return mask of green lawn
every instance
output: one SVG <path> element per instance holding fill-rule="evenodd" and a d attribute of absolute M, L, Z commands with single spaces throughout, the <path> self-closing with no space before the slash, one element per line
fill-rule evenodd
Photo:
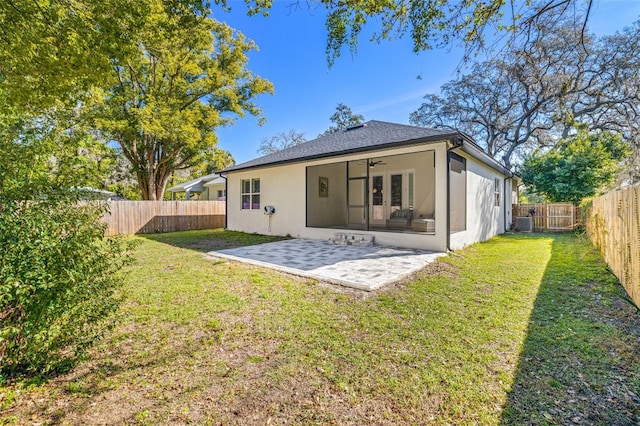
<path fill-rule="evenodd" d="M 1 423 L 10 424 L 268 424 L 581 424 L 624 425 L 640 423 L 640 314 L 621 298 L 625 293 L 587 241 L 571 235 L 512 235 L 497 237 L 444 258 L 402 283 L 371 295 L 332 287 L 253 266 L 208 259 L 202 254 L 210 249 L 267 241 L 271 238 L 216 230 L 176 233 L 141 238 L 135 255 L 137 262 L 128 268 L 125 304 L 120 312 L 121 324 L 74 372 L 43 382 L 20 382 L 0 387 Z"/>

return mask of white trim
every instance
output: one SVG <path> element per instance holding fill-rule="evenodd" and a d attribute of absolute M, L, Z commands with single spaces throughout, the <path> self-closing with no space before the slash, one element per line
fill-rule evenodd
<path fill-rule="evenodd" d="M 260 197 L 262 189 L 260 177 L 244 179 L 243 178 L 240 182 L 241 191 L 240 189 L 240 206 L 241 210 L 260 210 L 261 206 L 261 198 L 257 205 L 257 209 L 254 205 L 253 199 L 255 195 L 256 196 Z M 245 182 L 249 182 L 249 192 L 245 192 L 244 187 Z M 245 204 L 244 199 L 245 195 L 249 197 L 248 207 L 245 208 Z M 255 191 L 254 183 L 257 181 L 259 186 L 258 191 Z"/>

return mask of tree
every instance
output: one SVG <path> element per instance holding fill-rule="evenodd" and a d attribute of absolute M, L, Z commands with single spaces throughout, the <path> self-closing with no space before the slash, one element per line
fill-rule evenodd
<path fill-rule="evenodd" d="M 48 162 L 51 178 L 57 181 L 57 187 L 88 187 L 100 189 L 106 186 L 117 165 L 116 151 L 103 142 L 80 130 L 77 134 L 66 134 L 55 138 L 57 142 Z"/>
<path fill-rule="evenodd" d="M 62 0 L 13 0 L 0 3 L 0 91 L 5 104 L 13 105 L 34 117 L 49 113 L 47 109 L 88 108 L 93 101 L 100 102 L 105 94 L 109 96 L 100 113 L 110 113 L 95 122 L 102 132 L 96 136 L 108 136 L 112 129 L 121 135 L 125 123 L 143 133 L 145 137 L 174 132 L 173 138 L 183 139 L 188 133 L 188 149 L 182 149 L 178 167 L 189 167 L 189 156 L 197 163 L 197 155 L 205 153 L 193 143 L 197 138 L 210 140 L 200 145 L 212 147 L 216 136 L 209 131 L 220 125 L 230 124 L 235 120 L 227 114 L 242 116 L 247 112 L 256 115 L 261 112 L 251 101 L 257 94 L 273 90 L 270 83 L 252 75 L 245 68 L 247 51 L 256 46 L 223 24 L 206 18 L 212 11 L 200 0 L 107 0 L 99 2 L 80 0 L 69 2 Z M 137 179 L 151 180 L 151 175 L 161 178 L 157 182 L 140 186 L 148 195 L 161 187 L 162 175 L 166 175 L 166 165 L 174 160 L 163 156 L 168 144 L 156 150 L 157 160 L 139 142 L 137 148 L 127 153 L 129 160 L 137 158 L 139 162 L 131 161 Z M 168 99 L 161 86 L 140 79 L 148 70 L 165 71 L 154 76 L 166 83 L 161 77 L 174 78 L 173 72 L 183 72 L 183 83 L 189 81 L 190 87 L 178 87 L 171 81 L 172 94 L 190 91 L 194 104 L 172 115 L 170 110 L 185 107 L 177 98 Z M 129 101 L 139 101 L 146 107 L 141 109 L 126 103 L 124 87 L 142 95 Z M 207 80 L 219 82 L 216 90 L 207 93 Z M 131 113 L 116 115 L 114 105 L 122 99 L 121 109 Z M 203 112 L 199 106 L 205 102 L 218 113 Z M 208 65 L 194 57 L 207 54 L 209 58 Z M 260 0 L 251 11 L 260 12 Z M 194 39 L 187 43 L 189 31 L 193 31 Z M 149 160 L 149 165 L 139 166 L 143 160 Z M 196 123 L 192 126 L 181 125 L 189 121 Z M 165 106 L 157 102 L 167 98 Z M 205 80 L 200 77 L 210 72 Z"/>
<path fill-rule="evenodd" d="M 330 121 L 335 124 L 318 136 L 323 136 L 341 131 L 353 126 L 356 126 L 363 123 L 365 119 L 364 116 L 358 114 L 354 114 L 350 108 L 343 103 L 339 103 L 336 108 L 336 112 L 330 117 Z"/>
<path fill-rule="evenodd" d="M 414 1 L 407 0 L 363 1 L 317 0 L 329 11 L 326 20 L 328 35 L 326 51 L 329 66 L 339 57 L 344 46 L 348 46 L 353 53 L 357 50 L 359 36 L 363 29 L 372 21 L 380 26 L 370 39 L 377 41 L 389 40 L 411 34 L 414 52 L 418 52 L 437 47 L 449 46 L 455 43 L 465 46 L 466 53 L 465 57 L 469 58 L 474 53 L 487 48 L 486 35 L 488 31 L 492 36 L 496 33 L 508 36 L 511 44 L 527 39 L 533 27 L 543 21 L 553 27 L 559 19 L 570 18 L 584 32 L 594 0 L 552 0 L 522 3 L 516 0 L 436 0 Z"/>
<path fill-rule="evenodd" d="M 73 0 L 12 0 L 0 2 L 0 89 L 11 103 L 35 111 L 63 102 L 73 105 L 95 87 L 102 87 L 110 78 L 113 60 L 125 58 L 137 51 L 136 36 L 153 10 L 163 8 L 175 17 L 186 16 L 183 12 L 188 11 L 193 15 L 207 12 L 201 0 L 167 0 L 149 1 L 127 0 Z"/>
<path fill-rule="evenodd" d="M 165 1 L 107 0 L 98 2 L 82 0 L 13 0 L 0 3 L 0 164 L 0 380 L 8 374 L 43 374 L 69 368 L 113 322 L 120 300 L 121 276 L 116 273 L 127 260 L 128 242 L 117 238 L 105 238 L 101 219 L 105 212 L 104 205 L 78 203 L 81 193 L 71 187 L 98 182 L 110 151 L 88 132 L 77 110 L 87 104 L 89 98 L 100 94 L 96 89 L 109 84 L 112 65 L 120 63 L 138 48 L 136 36 L 141 23 L 148 18 L 147 8 L 166 7 L 176 21 L 180 21 L 182 7 L 197 11 L 199 2 L 172 0 Z"/>
<path fill-rule="evenodd" d="M 246 53 L 255 48 L 255 44 L 225 24 L 203 15 L 182 9 L 178 15 L 180 19 L 162 8 L 153 9 L 138 37 L 139 54 L 113 66 L 117 81 L 110 89 L 96 123 L 107 136 L 118 142 L 125 157 L 130 161 L 144 200 L 161 200 L 168 181 L 174 171 L 191 167 L 200 163 L 216 142 L 215 128 L 235 122 L 232 114 L 242 117 L 247 113 L 258 116 L 262 111 L 252 102 L 257 95 L 274 91 L 271 83 L 246 70 Z"/>
<path fill-rule="evenodd" d="M 503 60 L 494 60 L 475 64 L 470 72 L 442 86 L 440 95 L 427 95 L 426 100 L 418 110 L 411 115 L 410 122 L 420 125 L 453 128 L 470 134 L 483 145 L 489 155 L 500 159 L 510 168 L 514 156 L 520 151 L 538 146 L 552 146 L 558 139 L 567 137 L 581 123 L 585 123 L 593 130 L 610 130 L 628 133 L 628 121 L 635 122 L 635 107 L 638 103 L 637 91 L 622 89 L 633 79 L 640 64 L 638 25 L 616 36 L 597 39 L 582 35 L 570 22 L 554 28 L 541 25 L 528 43 L 512 48 Z M 575 50 L 574 45 L 582 36 L 584 48 Z"/>
<path fill-rule="evenodd" d="M 542 21 L 553 27 L 561 19 L 570 19 L 584 32 L 595 0 L 561 0 L 529 1 L 524 3 L 519 0 L 426 0 L 422 1 L 404 0 L 360 1 L 328 0 L 297 0 L 291 3 L 290 8 L 302 8 L 303 4 L 310 8 L 323 7 L 327 12 L 326 22 L 327 34 L 326 55 L 330 67 L 340 55 L 346 45 L 352 52 L 356 52 L 360 35 L 363 29 L 378 25 L 370 39 L 374 41 L 391 40 L 410 34 L 415 52 L 457 44 L 465 46 L 465 58 L 470 58 L 474 53 L 491 48 L 486 41 L 487 35 L 491 38 L 502 35 L 507 37 L 507 42 L 501 44 L 512 44 L 529 38 L 532 29 Z M 273 4 L 273 0 L 246 0 L 249 15 L 262 14 L 266 16 Z M 227 0 L 215 1 L 227 7 Z"/>
<path fill-rule="evenodd" d="M 293 128 L 286 132 L 280 132 L 270 137 L 264 137 L 261 141 L 260 148 L 256 151 L 260 155 L 267 155 L 302 143 L 306 141 L 304 134 L 296 132 Z"/>
<path fill-rule="evenodd" d="M 214 147 L 211 154 L 207 156 L 207 160 L 203 163 L 205 166 L 203 170 L 204 174 L 209 174 L 213 173 L 218 172 L 234 165 L 235 165 L 235 160 L 230 152 L 217 147 Z"/>
<path fill-rule="evenodd" d="M 571 202 L 577 205 L 583 198 L 595 195 L 599 191 L 611 184 L 620 171 L 622 162 L 629 153 L 629 147 L 619 135 L 607 132 L 589 133 L 582 129 L 577 135 L 560 141 L 555 148 L 545 153 L 537 151 L 526 157 L 520 172 L 524 184 L 530 186 L 533 192 L 544 195 L 550 202 Z"/>
<path fill-rule="evenodd" d="M 565 107 L 568 117 L 579 117 L 580 121 L 588 124 L 590 128 L 600 129 L 620 133 L 633 147 L 632 154 L 628 158 L 624 173 L 620 177 L 620 181 L 632 184 L 640 182 L 640 75 L 637 70 L 640 69 L 640 21 L 613 35 L 604 37 L 599 41 L 603 52 L 601 61 L 612 64 L 606 68 L 607 85 L 591 84 L 587 81 L 583 83 L 585 87 L 585 96 L 570 98 Z"/>
<path fill-rule="evenodd" d="M 6 99 L 0 96 L 0 152 L 0 190 L 5 197 L 22 200 L 35 198 L 39 193 L 86 186 L 101 188 L 115 163 L 114 151 L 92 135 L 81 125 L 77 123 L 78 116 L 64 107 L 48 109 L 38 115 L 34 115 L 5 103 Z"/>

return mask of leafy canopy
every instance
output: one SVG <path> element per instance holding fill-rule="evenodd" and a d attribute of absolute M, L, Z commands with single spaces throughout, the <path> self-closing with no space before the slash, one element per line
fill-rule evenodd
<path fill-rule="evenodd" d="M 502 58 L 474 64 L 469 72 L 443 85 L 440 94 L 428 94 L 420 108 L 411 115 L 411 122 L 418 125 L 452 128 L 470 134 L 483 145 L 488 154 L 503 161 L 509 167 L 522 151 L 529 151 L 537 146 L 553 146 L 559 139 L 566 138 L 578 125 L 585 124 L 591 130 L 614 130 L 623 134 L 628 141 L 640 137 L 637 124 L 639 120 L 637 105 L 640 98 L 637 82 L 637 71 L 640 66 L 640 22 L 615 35 L 598 38 L 582 35 L 571 21 L 557 26 L 540 25 L 532 37 L 535 41 L 511 47 Z M 582 36 L 582 48 L 574 49 Z"/>
<path fill-rule="evenodd" d="M 344 46 L 348 46 L 352 52 L 356 51 L 360 34 L 367 24 L 378 26 L 371 39 L 377 41 L 399 38 L 409 33 L 413 41 L 413 51 L 418 52 L 434 48 L 460 44 L 466 47 L 466 57 L 487 47 L 486 39 L 497 34 L 508 35 L 511 43 L 520 38 L 526 39 L 532 26 L 543 20 L 552 23 L 564 17 L 570 17 L 584 29 L 594 0 L 566 0 L 528 1 L 524 3 L 517 0 L 424 0 L 420 1 L 406 0 L 354 1 L 331 0 L 318 0 L 328 11 L 326 26 L 328 34 L 326 54 L 330 66 L 340 55 Z"/>
<path fill-rule="evenodd" d="M 201 0 L 165 0 L 161 2 L 130 0 L 11 0 L 0 2 L 0 86 L 12 104 L 40 112 L 42 108 L 61 102 L 73 104 L 93 88 L 103 86 L 108 79 L 113 62 L 136 52 L 136 36 L 147 21 L 147 17 L 161 4 L 178 20 L 188 11 L 190 15 L 202 14 L 206 12 Z"/>
<path fill-rule="evenodd" d="M 589 133 L 582 129 L 577 135 L 560 141 L 555 148 L 546 153 L 537 151 L 526 157 L 520 172 L 524 184 L 530 187 L 536 193 L 542 194 L 551 202 L 570 202 L 577 204 L 583 199 L 594 195 L 611 184 L 620 171 L 622 162 L 629 154 L 628 144 L 624 143 L 620 135 L 608 132 Z"/>
<path fill-rule="evenodd" d="M 213 147 L 205 157 L 207 158 L 194 168 L 192 170 L 199 175 L 205 175 L 217 172 L 232 166 L 235 165 L 235 160 L 230 152 L 218 147 Z"/>
<path fill-rule="evenodd" d="M 138 52 L 138 35 L 153 11 L 162 8 L 180 25 L 208 11 L 199 0 L 173 0 L 151 1 L 127 0 L 73 0 L 13 0 L 0 3 L 0 130 L 3 134 L 2 145 L 3 160 L 11 158 L 13 162 L 3 161 L 0 165 L 0 179 L 12 180 L 14 184 L 13 192 L 23 198 L 29 197 L 35 192 L 46 193 L 51 185 L 59 187 L 82 186 L 103 187 L 107 184 L 118 161 L 116 153 L 95 130 L 91 118 L 95 112 L 91 108 L 91 101 L 99 98 L 117 80 L 112 66 L 124 63 Z M 35 189 L 39 184 L 45 185 L 36 191 L 23 189 L 24 184 Z M 17 173 L 20 168 L 29 173 Z M 5 185 L 5 196 L 9 187 Z M 46 168 L 48 173 L 41 173 Z"/>
<path fill-rule="evenodd" d="M 184 10 L 179 13 L 180 19 L 176 19 L 175 10 L 168 11 L 159 0 L 147 0 L 153 7 L 138 36 L 138 52 L 114 65 L 115 84 L 109 89 L 96 122 L 103 132 L 120 145 L 123 154 L 130 162 L 145 200 L 161 200 L 168 181 L 174 171 L 189 168 L 202 162 L 217 142 L 215 131 L 218 127 L 234 123 L 236 116 L 243 117 L 246 113 L 259 116 L 261 112 L 253 99 L 260 94 L 273 92 L 273 85 L 266 80 L 254 75 L 246 68 L 248 51 L 256 49 L 255 44 L 225 24 L 203 15 Z"/>
<path fill-rule="evenodd" d="M 363 115 L 355 114 L 348 106 L 343 103 L 339 103 L 336 107 L 336 110 L 329 120 L 334 124 L 319 136 L 332 134 L 363 123 L 365 119 Z"/>

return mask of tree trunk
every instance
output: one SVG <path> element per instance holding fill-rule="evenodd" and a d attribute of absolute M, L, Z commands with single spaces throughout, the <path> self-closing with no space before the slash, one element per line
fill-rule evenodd
<path fill-rule="evenodd" d="M 156 199 L 158 200 L 162 200 L 164 199 L 164 195 L 169 178 L 168 176 L 164 176 L 159 178 L 159 179 L 156 183 Z"/>
<path fill-rule="evenodd" d="M 153 173 L 146 173 L 143 171 L 137 171 L 136 175 L 141 194 L 143 200 L 153 201 L 157 200 L 156 191 Z"/>
<path fill-rule="evenodd" d="M 156 201 L 163 200 L 166 187 L 170 177 L 170 174 L 155 172 L 148 174 L 138 173 L 137 178 L 143 200 Z"/>
<path fill-rule="evenodd" d="M 154 190 L 153 191 L 151 187 L 152 185 L 150 181 L 149 183 L 149 179 L 142 180 L 138 179 L 138 184 L 140 188 L 142 197 L 143 200 L 154 201 L 156 200 L 156 194 Z"/>

